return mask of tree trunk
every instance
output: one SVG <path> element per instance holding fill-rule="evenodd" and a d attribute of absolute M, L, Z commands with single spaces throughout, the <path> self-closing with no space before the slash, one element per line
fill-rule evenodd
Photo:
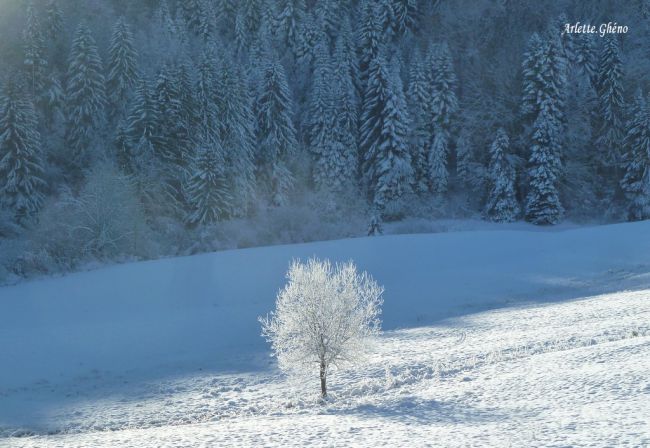
<path fill-rule="evenodd" d="M 321 394 L 324 399 L 327 395 L 326 378 L 326 366 L 325 362 L 322 358 L 320 364 L 320 374 Z"/>

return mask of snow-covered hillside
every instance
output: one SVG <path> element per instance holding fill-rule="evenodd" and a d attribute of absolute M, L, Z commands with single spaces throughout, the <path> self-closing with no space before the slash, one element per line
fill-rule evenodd
<path fill-rule="evenodd" d="M 650 443 L 650 272 L 650 221 L 556 232 L 492 231 L 382 237 L 243 250 L 125 265 L 0 288 L 0 435 L 26 435 L 0 441 L 11 446 L 214 446 L 262 444 L 279 445 L 401 445 L 407 437 L 416 445 L 503 446 L 559 445 L 640 446 Z M 354 261 L 386 287 L 383 317 L 385 332 L 369 365 L 331 377 L 332 400 L 323 407 L 310 395 L 298 395 L 270 361 L 256 318 L 272 309 L 275 296 L 291 258 L 312 256 Z"/>

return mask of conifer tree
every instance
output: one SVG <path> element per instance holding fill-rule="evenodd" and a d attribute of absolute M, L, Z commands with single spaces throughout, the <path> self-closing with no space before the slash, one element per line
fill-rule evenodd
<path fill-rule="evenodd" d="M 295 52 L 299 41 L 300 25 L 305 14 L 306 8 L 304 0 L 280 0 L 278 4 L 277 32 L 281 40 L 285 46 Z"/>
<path fill-rule="evenodd" d="M 359 66 L 360 86 L 363 93 L 365 90 L 371 63 L 378 57 L 382 47 L 383 37 L 382 28 L 373 4 L 370 0 L 363 0 L 361 4 L 361 24 L 359 34 L 359 54 L 360 52 Z"/>
<path fill-rule="evenodd" d="M 452 120 L 458 110 L 458 100 L 455 92 L 457 80 L 447 44 L 434 45 L 429 53 L 427 63 L 429 67 L 428 76 L 428 84 L 429 88 L 427 95 L 429 100 L 426 112 L 428 123 L 427 137 L 429 138 L 429 149 L 427 153 L 428 161 L 428 183 L 432 192 L 439 194 L 447 192 L 448 182 L 447 160 L 452 128 Z"/>
<path fill-rule="evenodd" d="M 206 145 L 198 148 L 192 162 L 190 171 L 191 175 L 187 181 L 186 190 L 186 200 L 189 206 L 187 221 L 189 225 L 206 224 L 212 224 L 226 217 L 231 205 L 231 198 L 224 172 L 224 166 L 223 149 L 217 140 L 212 140 Z"/>
<path fill-rule="evenodd" d="M 580 34 L 576 36 L 575 53 L 575 64 L 579 69 L 583 75 L 587 77 L 593 85 L 596 81 L 596 70 L 597 56 L 595 46 L 594 38 L 592 34 Z"/>
<path fill-rule="evenodd" d="M 113 107 L 113 113 L 117 113 L 117 109 L 126 102 L 129 94 L 137 82 L 138 76 L 137 62 L 138 54 L 134 44 L 134 38 L 129 26 L 122 16 L 114 25 L 110 42 L 109 51 L 109 71 L 106 84 L 108 93 Z"/>
<path fill-rule="evenodd" d="M 167 164 L 171 164 L 170 169 L 175 169 L 186 166 L 190 159 L 191 137 L 191 131 L 189 125 L 189 118 L 184 111 L 179 78 L 179 70 L 166 63 L 159 72 L 156 78 L 154 96 L 155 108 L 158 112 L 157 117 L 157 146 L 161 157 Z"/>
<path fill-rule="evenodd" d="M 30 99 L 14 81 L 9 81 L 0 94 L 0 206 L 7 209 L 11 212 L 18 223 L 25 224 L 38 212 L 43 202 L 45 186 L 43 164 L 43 159 L 40 135 L 37 126 L 37 117 Z"/>
<path fill-rule="evenodd" d="M 369 195 L 376 207 L 380 210 L 389 202 L 398 198 L 411 190 L 411 184 L 413 175 L 407 137 L 408 133 L 408 115 L 401 81 L 397 70 L 390 71 L 382 54 L 370 63 L 362 110 L 360 139 L 362 154 L 362 166 L 364 182 L 367 187 Z"/>
<path fill-rule="evenodd" d="M 216 89 L 219 93 L 216 99 L 216 109 L 219 117 L 218 132 L 218 137 L 224 149 L 224 161 L 227 172 L 226 176 L 233 199 L 232 203 L 233 207 L 230 213 L 235 216 L 245 216 L 254 196 L 255 186 L 255 169 L 254 156 L 255 134 L 255 121 L 252 106 L 252 98 L 248 91 L 247 80 L 240 66 L 236 65 L 232 57 L 225 59 L 217 71 Z"/>
<path fill-rule="evenodd" d="M 598 112 L 601 119 L 600 127 L 598 132 L 597 145 L 600 151 L 601 157 L 600 161 L 603 167 L 611 174 L 616 168 L 620 162 L 622 153 L 624 104 L 622 81 L 623 75 L 619 44 L 616 35 L 607 35 L 604 41 L 598 68 L 596 88 L 599 102 Z"/>
<path fill-rule="evenodd" d="M 525 217 L 527 221 L 539 225 L 546 225 L 558 223 L 564 211 L 559 198 L 557 183 L 557 168 L 559 161 L 554 150 L 555 126 L 554 119 L 547 117 L 545 113 L 540 113 L 533 128 L 529 175 L 530 184 L 526 202 Z"/>
<path fill-rule="evenodd" d="M 324 146 L 331 138 L 331 134 L 335 117 L 333 115 L 334 110 L 332 85 L 333 73 L 333 69 L 326 43 L 322 38 L 316 49 L 316 57 L 314 73 L 309 96 L 309 108 L 306 128 L 310 151 L 317 158 L 322 154 Z"/>
<path fill-rule="evenodd" d="M 143 76 L 139 81 L 132 100 L 126 122 L 126 128 L 125 130 L 131 155 L 131 163 L 128 171 L 133 172 L 137 172 L 137 165 L 143 165 L 140 163 L 135 163 L 136 159 L 141 158 L 143 154 L 151 154 L 152 157 L 156 155 L 155 147 L 157 143 L 157 138 L 158 112 L 149 80 Z"/>
<path fill-rule="evenodd" d="M 417 29 L 417 19 L 419 11 L 417 0 L 393 0 L 393 6 L 392 6 L 394 17 L 394 32 L 396 36 L 402 36 L 406 34 L 411 34 Z"/>
<path fill-rule="evenodd" d="M 45 24 L 45 28 L 47 37 L 51 40 L 56 40 L 59 36 L 63 29 L 63 14 L 59 4 L 59 0 L 48 0 L 47 2 L 45 14 L 46 14 Z"/>
<path fill-rule="evenodd" d="M 410 110 L 412 114 L 411 127 L 410 133 L 411 139 L 411 155 L 414 172 L 415 190 L 421 194 L 429 190 L 429 182 L 427 153 L 429 138 L 426 109 L 430 103 L 430 91 L 426 74 L 425 66 L 420 53 L 417 49 L 413 55 L 409 72 L 408 97 L 410 104 Z"/>
<path fill-rule="evenodd" d="M 624 143 L 625 152 L 624 157 L 624 175 L 621 181 L 621 186 L 627 200 L 627 219 L 632 220 L 650 219 L 650 112 L 646 101 L 639 92 L 635 99 Z"/>
<path fill-rule="evenodd" d="M 37 17 L 33 2 L 29 1 L 27 8 L 27 22 L 23 32 L 24 48 L 24 63 L 27 76 L 29 80 L 29 87 L 33 96 L 36 97 L 42 93 L 46 76 L 47 60 L 45 56 L 45 42 L 41 27 Z"/>
<path fill-rule="evenodd" d="M 514 187 L 515 173 L 507 158 L 509 150 L 509 139 L 505 131 L 501 127 L 497 132 L 496 137 L 490 148 L 489 180 L 488 181 L 489 188 L 487 201 L 484 213 L 487 218 L 496 222 L 509 222 L 514 221 L 519 213 L 519 207 L 517 203 Z"/>
<path fill-rule="evenodd" d="M 66 141 L 73 153 L 77 163 L 81 163 L 85 157 L 92 135 L 93 130 L 98 127 L 102 119 L 106 101 L 105 94 L 105 83 L 102 66 L 102 62 L 99 56 L 96 44 L 87 25 L 81 23 L 76 31 L 70 54 L 66 90 L 66 115 L 67 119 L 66 134 Z"/>
<path fill-rule="evenodd" d="M 267 64 L 262 77 L 259 95 L 256 102 L 257 126 L 257 134 L 260 163 L 260 177 L 264 179 L 273 205 L 284 205 L 287 201 L 287 196 L 293 184 L 293 177 L 288 167 L 288 160 L 297 153 L 297 145 L 296 132 L 292 121 L 293 103 L 288 86 L 283 66 L 278 61 L 272 61 Z"/>
<path fill-rule="evenodd" d="M 41 110 L 43 114 L 45 125 L 50 129 L 57 123 L 64 119 L 63 110 L 65 102 L 65 96 L 58 73 L 53 71 L 48 77 L 45 82 L 44 89 L 39 102 Z"/>
<path fill-rule="evenodd" d="M 470 185 L 472 173 L 473 155 L 470 137 L 467 131 L 461 131 L 456 143 L 456 175 L 460 184 L 466 187 Z"/>
<path fill-rule="evenodd" d="M 216 70 L 214 62 L 214 56 L 210 51 L 206 51 L 202 56 L 196 69 L 196 82 L 194 92 L 196 99 L 196 110 L 197 122 L 199 126 L 198 134 L 202 140 L 203 144 L 209 146 L 209 142 L 218 138 L 218 131 L 217 127 L 219 122 L 218 112 L 216 107 L 215 100 L 216 93 L 215 88 Z"/>

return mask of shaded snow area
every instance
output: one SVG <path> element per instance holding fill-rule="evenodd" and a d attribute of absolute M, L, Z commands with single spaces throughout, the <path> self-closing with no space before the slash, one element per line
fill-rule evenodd
<path fill-rule="evenodd" d="M 317 446 L 650 446 L 650 222 L 548 232 L 499 231 L 382 237 L 244 250 L 126 265 L 0 288 L 0 446 L 18 447 Z M 312 256 L 354 261 L 386 287 L 383 333 L 365 364 L 330 376 L 330 399 L 318 401 L 318 376 L 289 380 L 279 373 L 260 334 L 256 317 L 270 311 L 291 258 Z"/>

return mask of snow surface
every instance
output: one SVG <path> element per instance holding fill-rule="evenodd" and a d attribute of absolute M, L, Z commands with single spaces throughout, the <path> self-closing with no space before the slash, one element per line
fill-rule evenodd
<path fill-rule="evenodd" d="M 48 447 L 53 446 L 307 446 L 648 446 L 650 441 L 650 221 L 552 232 L 494 231 L 380 237 L 242 250 L 131 264 L 0 288 L 0 438 L 0 446 Z M 325 404 L 317 402 L 318 380 L 287 381 L 277 370 L 261 337 L 257 317 L 271 310 L 291 258 L 313 255 L 339 261 L 351 259 L 386 287 L 383 318 L 385 331 L 367 365 L 333 375 L 330 380 L 332 398 Z"/>

